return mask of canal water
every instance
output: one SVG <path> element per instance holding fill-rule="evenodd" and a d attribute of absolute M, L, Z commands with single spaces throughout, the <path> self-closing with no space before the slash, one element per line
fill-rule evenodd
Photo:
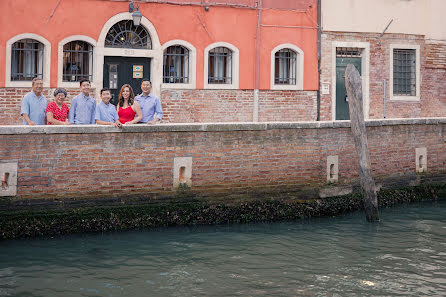
<path fill-rule="evenodd" d="M 291 222 L 220 226 L 167 228 L 115 233 L 74 235 L 55 238 L 15 240 L 0 242 L 0 296 L 446 296 L 446 200 L 435 203 L 412 204 L 381 210 L 381 222 L 374 224 L 365 223 L 364 214 L 359 212 L 339 217 L 314 219 Z"/>

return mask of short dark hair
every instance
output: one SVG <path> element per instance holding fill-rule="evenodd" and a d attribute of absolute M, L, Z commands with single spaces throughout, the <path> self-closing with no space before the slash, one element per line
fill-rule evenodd
<path fill-rule="evenodd" d="M 152 85 L 151 81 L 147 78 L 143 78 L 141 82 L 141 84 L 146 81 L 150 83 L 151 87 Z"/>
<path fill-rule="evenodd" d="M 85 82 L 91 83 L 89 79 L 84 79 L 80 80 L 80 86 Z"/>
<path fill-rule="evenodd" d="M 36 77 L 32 79 L 32 86 L 34 86 L 35 82 L 40 80 L 41 81 L 43 82 L 43 79 L 39 77 Z"/>
<path fill-rule="evenodd" d="M 111 90 L 108 88 L 103 88 L 100 90 L 100 94 L 101 96 L 103 92 L 107 92 L 107 91 L 111 93 Z"/>

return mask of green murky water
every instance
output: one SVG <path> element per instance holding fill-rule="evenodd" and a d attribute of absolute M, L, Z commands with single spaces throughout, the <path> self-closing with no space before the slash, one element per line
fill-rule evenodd
<path fill-rule="evenodd" d="M 77 235 L 46 239 L 16 240 L 0 242 L 0 296 L 446 296 L 446 202 L 415 204 L 381 210 L 381 223 L 368 224 L 360 212 L 340 217 L 281 223 L 264 223 L 243 225 L 167 228 L 146 231 Z"/>

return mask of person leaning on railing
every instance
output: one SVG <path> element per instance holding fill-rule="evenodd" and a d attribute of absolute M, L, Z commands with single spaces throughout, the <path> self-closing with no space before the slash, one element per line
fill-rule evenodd
<path fill-rule="evenodd" d="M 32 91 L 26 94 L 23 98 L 21 104 L 21 115 L 24 119 L 24 125 L 46 125 L 46 108 L 48 103 L 46 97 L 42 94 L 43 86 L 43 82 L 41 78 L 36 77 L 32 81 Z"/>
<path fill-rule="evenodd" d="M 91 86 L 90 81 L 86 79 L 80 80 L 80 89 L 81 93 L 77 96 L 72 99 L 71 105 L 68 116 L 70 123 L 75 124 L 95 124 L 95 118 L 96 100 L 90 96 Z"/>
<path fill-rule="evenodd" d="M 95 116 L 96 124 L 103 125 L 112 125 L 116 127 L 120 127 L 122 126 L 118 115 L 116 107 L 110 102 L 111 96 L 111 90 L 107 88 L 104 88 L 100 90 L 101 101 L 96 107 Z"/>
<path fill-rule="evenodd" d="M 119 121 L 123 124 L 136 124 L 142 119 L 142 115 L 140 106 L 138 102 L 134 100 L 134 93 L 132 87 L 128 84 L 124 84 L 121 88 L 119 95 L 119 99 L 118 103 L 117 112 L 119 117 Z"/>
<path fill-rule="evenodd" d="M 139 103 L 140 107 L 141 107 L 142 117 L 139 123 L 145 123 L 151 125 L 161 121 L 163 115 L 161 103 L 158 97 L 151 93 L 152 85 L 149 79 L 143 78 L 141 84 L 142 94 L 135 97 L 135 101 Z"/>
<path fill-rule="evenodd" d="M 67 95 L 67 90 L 61 88 L 57 88 L 54 92 L 55 101 L 49 103 L 46 109 L 47 123 L 49 125 L 68 125 L 72 124 L 67 120 L 69 111 L 68 105 L 64 103 Z"/>

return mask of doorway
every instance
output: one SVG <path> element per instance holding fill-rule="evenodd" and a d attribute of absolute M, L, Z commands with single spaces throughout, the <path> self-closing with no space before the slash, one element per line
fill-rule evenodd
<path fill-rule="evenodd" d="M 362 61 L 360 49 L 354 48 L 337 48 L 336 54 L 336 115 L 335 120 L 349 120 L 349 110 L 348 99 L 345 84 L 345 71 L 348 64 L 353 64 L 359 72 L 360 75 L 362 75 L 361 70 Z"/>
<path fill-rule="evenodd" d="M 117 106 L 120 88 L 126 83 L 130 85 L 133 89 L 135 96 L 141 93 L 141 82 L 144 77 L 150 79 L 150 66 L 151 60 L 150 58 L 132 57 L 112 57 L 108 56 L 104 58 L 103 83 L 103 87 L 110 88 L 112 96 L 111 103 Z"/>

